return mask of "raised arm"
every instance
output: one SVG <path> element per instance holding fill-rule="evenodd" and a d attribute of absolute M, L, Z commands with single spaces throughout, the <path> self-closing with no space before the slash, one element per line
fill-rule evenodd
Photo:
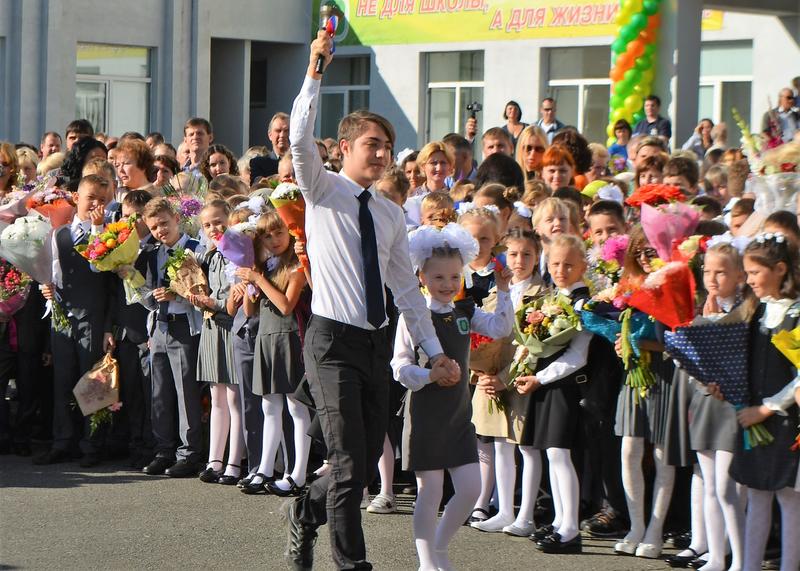
<path fill-rule="evenodd" d="M 326 32 L 319 31 L 318 36 L 311 45 L 309 66 L 302 88 L 294 102 L 290 119 L 290 146 L 296 179 L 306 201 L 311 203 L 318 202 L 328 189 L 328 173 L 325 169 L 314 139 L 314 129 L 322 75 L 315 72 L 315 64 L 318 56 L 324 56 L 326 67 L 332 59 L 331 51 L 332 41 Z"/>

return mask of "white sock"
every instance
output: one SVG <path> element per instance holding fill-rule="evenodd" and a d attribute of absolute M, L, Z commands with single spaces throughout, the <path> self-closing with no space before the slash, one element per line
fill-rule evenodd
<path fill-rule="evenodd" d="M 733 452 L 718 450 L 715 455 L 715 466 L 716 472 L 715 483 L 717 498 L 720 505 L 725 523 L 727 537 L 731 548 L 732 560 L 728 571 L 741 571 L 743 567 L 744 554 L 745 509 L 742 499 L 743 493 L 741 487 L 730 475 L 729 471 L 733 458 Z"/>
<path fill-rule="evenodd" d="M 541 451 L 530 446 L 519 446 L 523 461 L 522 480 L 522 492 L 520 509 L 514 524 L 520 527 L 524 527 L 534 522 L 534 511 L 542 474 L 542 464 Z"/>
<path fill-rule="evenodd" d="M 553 492 L 554 505 L 560 506 L 561 516 L 560 524 L 556 529 L 564 542 L 574 539 L 578 533 L 579 501 L 579 487 L 577 475 L 571 459 L 570 450 L 562 448 L 547 448 L 547 454 L 550 465 L 551 488 L 553 482 L 557 482 L 557 491 Z"/>
<path fill-rule="evenodd" d="M 282 418 L 284 395 L 280 394 L 262 395 L 262 408 L 264 415 L 264 423 L 262 439 L 262 455 L 259 467 L 258 472 L 268 477 L 273 476 L 277 449 L 281 444 L 283 435 L 282 424 Z M 257 476 L 253 479 L 252 483 L 257 484 L 262 483 L 263 479 Z"/>
<path fill-rule="evenodd" d="M 326 459 L 324 460 L 322 465 L 313 472 L 317 477 L 321 477 L 328 474 L 331 470 L 331 466 Z"/>
<path fill-rule="evenodd" d="M 495 452 L 494 459 L 498 500 L 498 513 L 487 521 L 487 525 L 492 524 L 505 526 L 511 524 L 514 520 L 514 498 L 516 470 L 514 455 L 516 445 L 501 439 L 496 439 L 494 443 Z"/>
<path fill-rule="evenodd" d="M 675 468 L 666 464 L 664 448 L 660 446 L 655 446 L 654 451 L 656 474 L 654 483 L 653 504 L 651 515 L 643 543 L 658 545 L 663 545 L 663 527 L 671 500 L 672 492 L 674 486 Z"/>
<path fill-rule="evenodd" d="M 781 571 L 795 570 L 800 569 L 800 542 L 798 542 L 798 530 L 800 530 L 800 492 L 788 487 L 776 492 L 781 511 L 781 526 L 782 530 L 781 543 Z"/>
<path fill-rule="evenodd" d="M 494 446 L 494 442 L 483 442 L 478 440 L 478 453 L 481 478 L 481 493 L 474 506 L 474 510 L 479 509 L 487 510 L 495 488 Z"/>
<path fill-rule="evenodd" d="M 435 548 L 437 521 L 438 511 L 443 492 L 444 470 L 416 471 L 417 489 L 417 496 L 413 516 L 413 532 L 421 570 L 426 571 L 436 571 L 438 564 Z"/>
<path fill-rule="evenodd" d="M 230 424 L 230 416 L 225 392 L 226 390 L 225 385 L 216 383 L 210 384 L 211 402 L 211 410 L 209 422 L 209 466 L 216 471 L 220 471 L 223 466 L 222 459 L 224 455 L 226 442 L 228 437 L 228 431 Z"/>
<path fill-rule="evenodd" d="M 301 487 L 305 485 L 306 479 L 306 473 L 311 440 L 310 436 L 307 435 L 311 423 L 310 414 L 307 407 L 292 397 L 287 395 L 288 410 L 293 421 L 293 426 L 295 461 L 290 475 L 297 486 Z M 285 478 L 276 482 L 275 485 L 281 489 L 286 491 L 291 488 L 291 483 Z"/>
<path fill-rule="evenodd" d="M 645 489 L 642 468 L 642 462 L 644 450 L 644 438 L 624 436 L 622 440 L 621 450 L 622 468 L 622 479 L 630 520 L 630 530 L 625 539 L 631 543 L 637 544 L 641 542 L 645 533 L 644 514 L 644 497 Z"/>
<path fill-rule="evenodd" d="M 771 525 L 772 507 L 774 492 L 748 488 L 748 505 L 746 517 L 745 536 L 745 558 L 744 569 L 748 571 L 761 569 L 763 557 L 766 546 Z"/>
<path fill-rule="evenodd" d="M 722 507 L 718 498 L 717 479 L 716 452 L 712 450 L 696 452 L 703 478 L 704 495 L 703 508 L 709 557 L 707 564 L 702 567 L 703 571 L 725 571 L 726 540 L 725 538 L 727 525 L 723 517 Z"/>
<path fill-rule="evenodd" d="M 439 569 L 450 569 L 452 566 L 447 555 L 449 543 L 461 527 L 470 513 L 471 509 L 480 493 L 481 485 L 479 464 L 475 463 L 448 469 L 454 488 L 454 494 L 448 502 L 436 528 L 435 541 L 436 562 Z"/>
<path fill-rule="evenodd" d="M 384 439 L 383 451 L 378 463 L 378 470 L 381 482 L 380 493 L 386 496 L 393 497 L 393 481 L 395 462 L 395 452 L 387 434 Z"/>
<path fill-rule="evenodd" d="M 701 554 L 709 550 L 708 547 L 705 518 L 708 517 L 705 512 L 705 504 L 704 500 L 708 493 L 705 487 L 705 472 L 702 472 L 699 463 L 694 468 L 691 482 L 690 503 L 691 531 L 691 542 L 688 548 L 677 555 L 682 556 L 689 556 L 695 553 Z M 711 493 L 713 498 L 713 480 Z M 721 515 L 718 524 L 722 523 Z M 698 458 L 700 454 L 698 451 Z"/>
<path fill-rule="evenodd" d="M 244 457 L 245 447 L 244 437 L 242 428 L 240 394 L 237 386 L 233 385 L 224 385 L 230 420 L 229 449 L 227 464 L 224 474 L 230 476 L 237 477 L 241 475 L 241 459 Z"/>

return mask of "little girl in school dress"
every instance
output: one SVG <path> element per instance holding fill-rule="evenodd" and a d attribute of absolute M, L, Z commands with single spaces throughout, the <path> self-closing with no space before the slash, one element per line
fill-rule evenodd
<path fill-rule="evenodd" d="M 670 503 L 674 484 L 675 468 L 667 464 L 664 449 L 670 390 L 674 369 L 673 361 L 663 359 L 663 345 L 656 341 L 642 340 L 639 344 L 640 350 L 649 351 L 651 356 L 650 369 L 656 380 L 644 399 L 635 394 L 638 390 L 623 382 L 618 396 L 615 429 L 617 436 L 622 436 L 622 478 L 631 525 L 630 531 L 614 548 L 615 552 L 645 558 L 658 558 L 663 546 L 663 527 Z M 637 225 L 631 231 L 624 262 L 622 282 L 642 282 L 648 274 L 654 271 L 653 261 L 657 256 L 657 252 L 648 242 L 641 227 Z M 656 472 L 654 484 L 653 502 L 649 524 L 645 528 L 645 486 L 642 465 L 646 438 L 653 446 Z M 619 354 L 619 340 L 617 346 Z"/>
<path fill-rule="evenodd" d="M 392 367 L 395 379 L 409 389 L 403 431 L 403 469 L 415 471 L 418 491 L 413 520 L 414 535 L 421 570 L 430 571 L 452 568 L 448 556 L 448 545 L 469 514 L 481 490 L 475 429 L 471 422 L 471 409 L 468 382 L 468 367 L 471 331 L 494 338 L 503 338 L 511 333 L 513 321 L 513 311 L 508 291 L 511 272 L 506 269 L 497 272 L 498 302 L 493 315 L 476 308 L 472 302 L 452 303 L 461 288 L 463 268 L 477 253 L 478 245 L 468 232 L 452 222 L 440 230 L 427 226 L 421 227 L 409 235 L 409 248 L 413 265 L 419 269 L 420 281 L 427 289 L 427 299 L 437 336 L 450 360 L 437 361 L 435 367 L 419 367 L 417 352 L 402 315 L 398 324 Z M 445 469 L 450 474 L 455 492 L 437 524 L 437 516 L 442 495 Z"/>
<path fill-rule="evenodd" d="M 579 384 L 589 381 L 588 356 L 592 333 L 580 330 L 565 348 L 551 356 L 538 359 L 533 375 L 516 378 L 516 390 L 522 394 L 532 394 L 530 420 L 526 425 L 522 441 L 537 449 L 546 451 L 550 467 L 550 479 L 555 515 L 553 523 L 531 536 L 538 548 L 546 553 L 582 553 L 582 544 L 578 526 L 579 508 L 579 486 L 577 474 L 571 458 L 571 450 L 579 445 L 582 433 L 580 400 L 581 396 Z M 580 238 L 571 234 L 562 234 L 551 239 L 548 258 L 548 269 L 559 296 L 567 297 L 578 313 L 589 298 L 589 289 L 581 279 L 587 268 L 585 248 Z"/>
<path fill-rule="evenodd" d="M 495 476 L 498 499 L 498 513 L 489 519 L 471 523 L 472 527 L 485 532 L 503 532 L 511 536 L 528 537 L 535 531 L 533 515 L 542 472 L 541 451 L 527 445 L 519 445 L 527 417 L 530 395 L 522 395 L 514 390 L 508 390 L 510 362 L 514 354 L 513 345 L 509 352 L 509 364 L 496 375 L 479 373 L 477 388 L 473 396 L 473 422 L 478 433 L 493 437 L 495 453 Z M 510 293 L 514 310 L 541 293 L 542 283 L 537 271 L 541 249 L 539 239 L 533 232 L 516 229 L 511 231 L 504 239 L 507 267 L 512 273 Z M 520 509 L 515 520 L 514 513 L 514 501 L 516 472 L 515 453 L 518 448 L 523 460 Z M 493 290 L 485 301 L 484 309 L 488 311 L 496 307 L 497 295 Z M 502 410 L 495 410 L 493 403 L 491 415 L 489 411 L 490 399 L 501 399 Z M 507 345 L 512 346 L 513 335 L 503 340 Z"/>
<path fill-rule="evenodd" d="M 253 392 L 262 395 L 264 419 L 261 462 L 257 473 L 241 491 L 248 493 L 266 492 L 281 496 L 298 495 L 306 484 L 306 471 L 311 440 L 308 433 L 311 422 L 309 409 L 293 396 L 303 376 L 302 352 L 298 322 L 294 312 L 306 286 L 306 281 L 293 246 L 293 238 L 275 210 L 264 213 L 258 220 L 256 248 L 271 255 L 264 273 L 247 268 L 237 269 L 237 275 L 258 288 L 261 294 L 255 302 L 247 296 L 244 301 L 245 315 L 259 314 L 259 326 L 255 346 L 253 377 Z M 285 401 L 293 423 L 294 462 L 291 472 L 276 482 L 273 476 L 276 453 L 283 438 L 283 411 Z"/>
<path fill-rule="evenodd" d="M 783 330 L 793 330 L 800 322 L 800 272 L 796 247 L 780 232 L 757 235 L 744 252 L 744 266 L 748 284 L 760 302 L 751 322 L 751 334 L 749 346 L 749 372 L 750 406 L 737 412 L 740 425 L 745 428 L 760 423 L 775 439 L 769 444 L 746 448 L 741 430 L 737 438 L 730 473 L 736 481 L 748 487 L 748 506 L 745 525 L 744 571 L 760 570 L 770 528 L 772 505 L 776 496 L 781 510 L 781 571 L 800 569 L 800 542 L 797 537 L 800 526 L 800 483 L 798 469 L 800 454 L 790 450 L 797 434 L 799 418 L 797 403 L 790 399 L 773 399 L 775 395 L 792 392 L 796 388 L 797 370 L 771 342 L 772 336 Z"/>
<path fill-rule="evenodd" d="M 213 200 L 205 205 L 200 213 L 201 226 L 208 243 L 202 266 L 208 275 L 209 295 L 190 295 L 189 301 L 205 313 L 200 339 L 197 369 L 198 381 L 211 383 L 211 404 L 209 454 L 208 466 L 200 475 L 200 481 L 234 486 L 239 481 L 244 448 L 239 391 L 233 361 L 233 349 L 231 335 L 232 319 L 227 311 L 230 284 L 225 272 L 227 261 L 215 246 L 216 240 L 225 232 L 231 208 L 224 200 Z M 229 444 L 228 462 L 222 473 L 222 460 L 228 440 Z"/>

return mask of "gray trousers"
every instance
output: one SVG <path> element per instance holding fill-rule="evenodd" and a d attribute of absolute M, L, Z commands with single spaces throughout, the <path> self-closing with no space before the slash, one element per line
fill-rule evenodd
<path fill-rule="evenodd" d="M 234 364 L 240 380 L 239 387 L 243 411 L 241 418 L 247 453 L 248 468 L 251 472 L 257 469 L 261 461 L 263 422 L 262 397 L 252 392 L 253 374 L 254 339 L 248 333 L 243 337 L 232 334 L 233 346 Z"/>
<path fill-rule="evenodd" d="M 152 401 L 151 420 L 156 456 L 200 463 L 202 459 L 201 386 L 196 377 L 199 340 L 199 335 L 190 335 L 188 322 L 183 319 L 167 323 L 166 331 L 158 323 L 150 339 L 151 351 Z"/>
<path fill-rule="evenodd" d="M 99 454 L 104 429 L 98 430 L 94 435 L 90 435 L 90 416 L 83 417 L 78 407 L 74 405 L 73 389 L 82 375 L 91 369 L 103 356 L 102 340 L 104 327 L 102 323 L 96 324 L 69 318 L 71 331 L 67 333 L 51 331 L 51 348 L 54 362 L 53 373 L 53 448 L 59 450 L 74 450 L 79 442 L 81 451 L 87 454 Z"/>

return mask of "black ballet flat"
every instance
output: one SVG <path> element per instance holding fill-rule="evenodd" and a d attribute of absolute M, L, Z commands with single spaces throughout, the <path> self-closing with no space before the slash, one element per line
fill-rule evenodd
<path fill-rule="evenodd" d="M 263 474 L 259 473 L 255 475 L 263 479 L 262 483 L 253 483 L 252 480 L 240 488 L 241 492 L 248 495 L 263 494 L 268 493 L 267 484 L 273 482 L 275 478 L 269 478 Z"/>
<path fill-rule="evenodd" d="M 240 480 L 242 476 L 234 476 L 222 474 L 218 479 L 218 483 L 222 485 L 233 485 L 237 484 Z M 241 473 L 241 466 L 230 464 L 226 465 L 228 466 L 235 467 L 240 469 L 240 475 Z"/>
<path fill-rule="evenodd" d="M 288 490 L 284 490 L 278 487 L 275 481 L 266 484 L 267 493 L 270 493 L 279 497 L 300 496 L 303 492 L 304 487 L 298 486 L 297 485 L 290 475 L 285 478 L 290 483 L 290 487 Z"/>
<path fill-rule="evenodd" d="M 534 533 L 529 536 L 529 539 L 536 542 L 543 540 L 553 534 L 555 530 L 552 525 L 545 525 L 536 529 Z"/>
<path fill-rule="evenodd" d="M 199 478 L 201 482 L 208 483 L 217 483 L 222 473 L 219 471 L 214 470 L 211 467 L 212 463 L 219 462 L 221 465 L 221 461 L 213 461 L 208 463 L 207 467 L 199 474 Z"/>
<path fill-rule="evenodd" d="M 693 553 L 687 556 L 673 555 L 665 558 L 666 563 L 671 567 L 676 568 L 685 568 L 689 567 L 690 563 L 694 560 L 698 558 L 703 554 L 698 553 L 692 548 L 686 548 Z"/>
<path fill-rule="evenodd" d="M 561 536 L 555 532 L 545 538 L 536 542 L 537 548 L 544 553 L 555 554 L 578 554 L 582 553 L 582 541 L 580 533 L 570 540 L 565 542 L 561 540 Z"/>

